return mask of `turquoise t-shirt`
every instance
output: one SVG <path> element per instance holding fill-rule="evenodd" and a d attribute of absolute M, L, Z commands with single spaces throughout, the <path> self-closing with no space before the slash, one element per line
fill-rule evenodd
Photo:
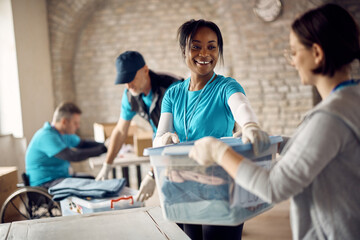
<path fill-rule="evenodd" d="M 57 154 L 66 148 L 72 148 L 78 146 L 81 140 L 77 135 L 61 134 L 47 122 L 46 122 L 43 127 L 36 132 L 31 140 L 26 152 L 25 162 L 26 164 L 26 172 L 29 177 L 31 187 L 32 186 L 38 186 L 42 184 L 56 179 L 69 177 L 69 170 L 70 162 L 54 157 Z"/>
<path fill-rule="evenodd" d="M 128 89 L 125 89 L 122 97 L 121 110 L 121 112 L 120 117 L 125 120 L 129 121 L 133 119 L 137 112 L 131 110 L 131 106 L 129 102 L 127 97 L 127 93 Z M 140 94 L 143 96 L 141 96 L 147 108 L 147 110 L 148 112 L 152 103 L 153 95 L 153 94 L 152 90 L 150 90 L 149 94 L 145 96 L 144 94 Z M 154 133 L 156 133 L 157 127 L 157 125 L 156 127 L 151 119 L 150 120 L 150 124 L 152 128 Z"/>
<path fill-rule="evenodd" d="M 181 143 L 186 141 L 185 124 L 187 124 L 187 129 L 188 141 L 196 140 L 206 136 L 212 136 L 217 138 L 231 136 L 235 121 L 227 102 L 230 96 L 237 92 L 245 93 L 243 88 L 235 79 L 218 75 L 215 80 L 207 85 L 201 95 L 202 90 L 196 91 L 188 91 L 188 89 L 190 78 L 168 89 L 162 101 L 162 113 L 173 113 L 173 123 L 175 131 L 179 137 Z M 184 122 L 186 97 L 187 97 L 186 114 L 186 122 Z M 200 99 L 198 99 L 201 93 Z"/>

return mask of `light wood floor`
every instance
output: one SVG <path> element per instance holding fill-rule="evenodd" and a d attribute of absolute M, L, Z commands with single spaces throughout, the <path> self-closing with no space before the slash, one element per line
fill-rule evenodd
<path fill-rule="evenodd" d="M 242 238 L 244 240 L 291 240 L 291 231 L 289 217 L 289 213 L 290 201 L 286 201 L 276 205 L 271 209 L 266 212 L 259 215 L 245 222 Z M 158 195 L 155 189 L 154 195 L 144 204 L 147 206 L 155 206 L 160 205 Z"/>
<path fill-rule="evenodd" d="M 289 200 L 276 205 L 272 209 L 256 217 L 245 222 L 242 238 L 244 240 L 287 240 L 291 239 L 291 232 L 289 214 L 290 201 Z"/>

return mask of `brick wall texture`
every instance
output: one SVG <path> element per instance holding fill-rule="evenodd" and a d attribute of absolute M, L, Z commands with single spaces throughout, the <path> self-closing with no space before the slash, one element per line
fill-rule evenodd
<path fill-rule="evenodd" d="M 282 14 L 274 22 L 266 23 L 253 14 L 254 0 L 75 0 L 48 0 L 47 4 L 51 46 L 52 71 L 56 105 L 63 101 L 75 101 L 83 111 L 80 135 L 84 137 L 93 137 L 92 123 L 97 122 L 116 122 L 119 118 L 121 102 L 124 86 L 114 84 L 116 72 L 114 63 L 117 56 L 125 50 L 136 50 L 142 53 L 149 68 L 156 71 L 169 72 L 185 77 L 190 75 L 181 55 L 176 37 L 178 26 L 190 19 L 204 19 L 214 21 L 222 31 L 224 42 L 224 64 L 217 67 L 216 72 L 236 79 L 243 87 L 259 119 L 261 126 L 271 134 L 291 135 L 300 122 L 305 113 L 317 103 L 318 95 L 311 86 L 302 86 L 295 69 L 288 64 L 283 56 L 283 49 L 288 47 L 288 35 L 292 20 L 302 12 L 326 2 L 334 2 L 340 4 L 351 12 L 359 24 L 360 22 L 360 2 L 356 0 L 330 1 L 320 0 L 282 0 L 283 6 Z M 353 77 L 360 77 L 359 63 L 355 63 L 353 69 Z M 141 122 L 138 117 L 135 121 Z"/>

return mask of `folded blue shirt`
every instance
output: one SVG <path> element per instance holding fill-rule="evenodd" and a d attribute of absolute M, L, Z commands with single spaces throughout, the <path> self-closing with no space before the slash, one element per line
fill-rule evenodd
<path fill-rule="evenodd" d="M 229 184 L 215 185 L 203 184 L 198 182 L 192 181 L 187 181 L 180 183 L 170 181 L 165 177 L 161 190 L 165 197 L 165 202 L 170 204 L 182 202 L 191 202 L 209 200 L 215 199 L 216 200 L 222 200 L 229 201 Z"/>
<path fill-rule="evenodd" d="M 101 181 L 97 181 L 93 179 L 75 178 L 67 178 L 52 187 L 48 189 L 49 194 L 53 195 L 53 201 L 59 201 L 66 198 L 70 196 L 75 196 L 83 198 L 87 197 L 98 198 L 111 197 L 116 196 L 122 189 L 125 185 L 126 181 L 124 178 L 120 179 L 112 179 Z"/>

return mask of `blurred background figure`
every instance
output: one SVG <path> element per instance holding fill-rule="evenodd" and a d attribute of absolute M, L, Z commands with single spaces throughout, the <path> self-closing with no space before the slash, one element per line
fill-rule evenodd
<path fill-rule="evenodd" d="M 26 172 L 31 186 L 42 186 L 48 188 L 60 182 L 65 178 L 70 177 L 69 172 L 70 162 L 75 162 L 82 161 L 90 157 L 97 156 L 107 151 L 106 147 L 101 143 L 87 140 L 83 140 L 75 134 L 80 125 L 81 110 L 75 104 L 70 102 L 59 104 L 54 113 L 52 122 L 45 122 L 44 126 L 36 132 L 29 144 L 26 153 Z M 92 178 L 92 176 L 85 176 Z"/>
<path fill-rule="evenodd" d="M 126 88 L 124 91 L 121 104 L 121 114 L 117 124 L 110 137 L 109 150 L 102 168 L 95 179 L 100 180 L 108 179 L 112 164 L 115 158 L 126 139 L 131 121 L 137 113 L 143 118 L 149 122 L 155 135 L 159 121 L 162 100 L 166 90 L 171 85 L 183 79 L 179 77 L 169 74 L 164 74 L 156 73 L 148 68 L 142 55 L 136 51 L 127 51 L 119 55 L 116 61 L 117 76 L 114 84 L 125 84 Z M 152 196 L 155 188 L 155 183 L 152 169 L 143 180 L 140 187 L 138 200 L 143 201 Z"/>

